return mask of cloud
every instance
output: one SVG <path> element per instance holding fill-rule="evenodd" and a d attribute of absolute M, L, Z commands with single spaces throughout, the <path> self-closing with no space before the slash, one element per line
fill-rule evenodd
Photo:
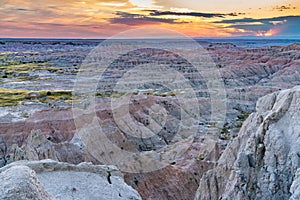
<path fill-rule="evenodd" d="M 179 22 L 179 17 L 184 16 L 193 17 L 198 17 L 211 18 L 218 17 L 222 18 L 226 16 L 236 16 L 244 14 L 242 13 L 231 13 L 225 14 L 215 13 L 211 13 L 189 12 L 178 12 L 170 11 L 148 10 L 143 10 L 144 12 L 148 12 L 148 14 L 136 14 L 127 12 L 123 12 L 119 11 L 115 13 L 116 17 L 107 19 L 109 22 L 115 24 L 122 24 L 134 26 L 139 25 L 152 24 L 157 23 L 178 24 L 188 23 L 189 22 L 180 21 Z M 178 18 L 164 18 L 160 16 L 173 16 L 178 17 Z"/>
<path fill-rule="evenodd" d="M 228 29 L 229 28 L 242 29 L 246 31 L 250 31 L 263 34 L 268 32 L 271 30 L 276 30 L 276 34 L 281 35 L 299 35 L 300 33 L 300 16 L 280 16 L 282 17 L 266 18 L 259 19 L 249 18 L 226 20 L 216 21 L 213 23 L 220 24 L 227 24 Z"/>
<path fill-rule="evenodd" d="M 262 1 L 248 1 L 246 5 L 236 4 L 236 0 L 228 0 L 225 5 L 219 0 L 218 3 L 212 1 L 204 3 L 199 1 L 161 0 L 151 0 L 153 6 L 145 7 L 134 4 L 134 2 L 140 1 L 141 5 L 146 3 L 139 0 L 66 0 L 42 0 L 33 2 L 29 0 L 0 0 L 0 35 L 3 37 L 20 36 L 18 37 L 33 36 L 41 37 L 52 35 L 58 36 L 83 34 L 83 36 L 91 37 L 100 34 L 107 36 L 126 30 L 132 26 L 155 25 L 180 31 L 191 36 L 218 36 L 240 34 L 254 34 L 257 32 L 267 32 L 274 28 L 281 34 L 288 34 L 299 35 L 300 31 L 300 18 L 296 16 L 288 16 L 282 17 L 257 19 L 251 18 L 235 19 L 244 17 L 255 16 L 253 13 L 248 13 L 250 7 L 261 6 Z M 287 13 L 296 13 L 298 8 L 296 3 L 297 9 L 293 5 L 287 4 L 274 4 L 272 1 L 267 7 L 272 10 L 267 11 L 274 12 L 284 11 Z M 263 11 L 260 16 L 264 16 Z M 281 14 L 284 15 L 293 15 L 291 14 Z"/>
<path fill-rule="evenodd" d="M 265 24 L 265 25 L 269 24 L 273 24 L 274 26 L 274 22 L 284 22 L 288 20 L 299 20 L 300 18 L 300 16 L 280 16 L 282 17 L 265 18 L 257 19 L 251 18 L 247 18 L 237 19 L 227 20 L 215 21 L 214 23 L 231 24 L 237 24 L 254 23 Z"/>
<path fill-rule="evenodd" d="M 84 25 L 59 24 L 55 23 L 42 23 L 30 22 L 21 24 L 16 21 L 12 21 L 10 22 L 5 22 L 0 24 L 0 31 L 1 29 L 0 37 L 8 37 L 4 35 L 9 35 L 9 37 L 38 37 L 53 38 L 57 37 L 68 38 L 84 38 L 82 37 L 91 38 L 96 38 L 107 37 L 111 36 L 110 32 L 102 27 L 109 27 L 109 25 L 103 25 L 95 26 L 94 24 Z M 110 27 L 110 31 L 114 28 Z"/>
<path fill-rule="evenodd" d="M 150 24 L 161 23 L 176 24 L 180 24 L 185 23 L 187 22 L 182 22 L 176 21 L 179 19 L 173 19 L 161 18 L 153 17 L 141 14 L 136 14 L 118 11 L 119 12 L 116 12 L 117 17 L 112 18 L 108 19 L 109 22 L 115 24 L 123 24 L 132 26 Z"/>
<path fill-rule="evenodd" d="M 290 3 L 289 5 L 285 6 L 286 5 L 278 6 L 274 7 L 273 10 L 284 11 L 285 10 L 296 9 L 296 7 L 291 5 Z"/>
<path fill-rule="evenodd" d="M 33 11 L 34 13 L 35 10 L 23 8 L 16 8 L 13 10 L 22 11 Z"/>
<path fill-rule="evenodd" d="M 183 12 L 165 11 L 151 10 L 147 10 L 145 11 L 150 11 L 150 15 L 153 16 L 165 16 L 169 15 L 178 16 L 185 16 L 198 17 L 211 18 L 218 17 L 223 18 L 227 16 L 236 16 L 245 14 L 243 13 L 230 13 L 226 14 L 216 13 L 210 13 L 192 12 Z"/>

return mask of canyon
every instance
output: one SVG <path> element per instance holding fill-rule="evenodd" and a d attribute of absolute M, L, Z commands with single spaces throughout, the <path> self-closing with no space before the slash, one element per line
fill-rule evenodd
<path fill-rule="evenodd" d="M 112 180 L 117 180 L 116 190 L 112 187 L 106 194 L 120 190 L 121 196 L 113 199 L 187 199 L 282 199 L 299 200 L 300 132 L 299 133 L 300 58 L 299 43 L 283 46 L 267 46 L 251 48 L 238 46 L 228 43 L 213 43 L 204 47 L 215 64 L 226 93 L 226 115 L 221 127 L 217 121 L 210 121 L 211 110 L 214 103 L 211 99 L 211 95 L 203 77 L 190 67 L 188 62 L 169 53 L 153 50 L 141 50 L 129 55 L 124 55 L 114 62 L 96 91 L 95 106 L 83 115 L 74 114 L 74 108 L 70 102 L 77 99 L 70 93 L 78 68 L 78 64 L 93 46 L 67 44 L 74 51 L 66 51 L 62 54 L 52 53 L 46 56 L 40 53 L 33 59 L 48 63 L 35 68 L 34 72 L 29 71 L 25 77 L 35 76 L 35 81 L 24 79 L 24 74 L 20 73 L 26 65 L 17 73 L 3 72 L 2 87 L 6 89 L 1 91 L 3 102 L 12 104 L 0 107 L 0 157 L 1 175 L 8 180 L 14 180 L 14 170 L 20 171 L 20 175 L 29 184 L 33 184 L 39 195 L 36 199 L 48 199 L 59 190 L 48 180 L 52 173 L 59 173 L 62 177 L 67 176 L 65 168 L 76 177 L 78 171 L 93 174 L 90 176 L 100 176 L 94 170 L 102 170 L 99 184 L 82 176 L 87 185 L 89 181 L 95 185 L 107 184 L 108 171 L 113 169 Z M 178 133 L 182 119 L 180 102 L 176 97 L 177 93 L 157 85 L 150 85 L 133 94 L 128 104 L 121 102 L 112 107 L 112 99 L 118 99 L 123 94 L 113 94 L 109 84 L 116 83 L 116 79 L 133 64 L 151 63 L 151 59 L 163 63 L 170 60 L 171 66 L 188 77 L 196 78 L 190 82 L 197 94 L 197 101 L 191 106 L 198 106 L 201 114 L 195 133 L 186 138 L 181 137 L 185 133 Z M 148 160 L 140 160 L 146 163 L 145 171 L 127 172 L 125 164 L 113 161 L 118 155 L 102 156 L 99 152 L 103 151 L 102 134 L 85 134 L 78 132 L 78 122 L 86 122 L 93 118 L 97 119 L 106 138 L 122 152 L 126 151 L 136 155 L 151 155 Z M 154 136 L 146 138 L 128 134 L 116 119 L 116 111 L 127 108 L 131 118 L 135 121 L 138 127 L 151 127 L 150 132 Z M 163 167 L 155 168 L 152 155 L 164 157 L 166 152 L 179 152 L 178 156 L 165 159 Z M 4 98 L 8 93 L 8 89 L 22 96 L 15 102 Z M 56 59 L 67 58 L 69 67 L 51 64 Z M 76 51 L 85 53 L 76 58 Z M 17 79 L 22 79 L 23 86 L 19 85 Z M 57 193 L 65 196 L 78 192 L 71 193 Z M 113 164 L 117 167 L 99 166 Z M 55 166 L 49 169 L 44 165 Z M 8 192 L 0 191 L 0 195 Z"/>

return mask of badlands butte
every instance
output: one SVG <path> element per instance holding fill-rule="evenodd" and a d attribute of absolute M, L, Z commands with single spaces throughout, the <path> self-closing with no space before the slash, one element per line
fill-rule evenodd
<path fill-rule="evenodd" d="M 82 63 L 90 51 L 96 47 L 99 42 L 92 40 L 72 40 L 68 41 L 52 40 L 2 40 L 0 44 L 0 193 L 0 199 L 124 199 L 174 200 L 265 199 L 299 200 L 300 194 L 300 43 L 295 43 L 283 46 L 271 46 L 249 47 L 220 42 L 207 43 L 203 47 L 215 64 L 215 71 L 224 85 L 223 91 L 226 95 L 221 101 L 227 106 L 223 121 L 213 121 L 211 117 L 213 107 L 215 102 L 208 88 L 207 81 L 187 60 L 169 51 L 148 48 L 136 50 L 120 56 L 105 70 L 93 95 L 96 103 L 91 112 L 73 115 L 72 103 L 79 106 L 83 98 L 73 92 L 77 74 L 80 73 Z M 177 138 L 186 133 L 177 133 L 188 129 L 180 127 L 183 118 L 181 114 L 182 107 L 177 97 L 181 91 L 168 88 L 162 85 L 149 83 L 143 85 L 134 91 L 128 103 L 120 102 L 111 107 L 112 99 L 118 100 L 124 95 L 123 91 L 113 91 L 118 81 L 128 70 L 141 64 L 167 64 L 182 74 L 190 82 L 198 100 L 191 105 L 199 108 L 200 116 L 193 134 L 187 138 Z M 155 152 L 159 155 L 171 149 L 179 150 L 186 147 L 180 155 L 166 161 L 166 165 L 161 169 L 129 172 L 109 161 L 101 160 L 101 155 L 108 154 L 111 160 L 119 155 L 103 150 L 100 135 L 78 133 L 78 122 L 87 120 L 94 113 L 106 137 L 121 150 L 138 154 Z M 128 106 L 129 117 L 135 122 L 134 126 L 123 129 L 114 114 Z M 138 126 L 147 128 L 154 135 L 146 138 L 131 134 Z M 177 46 L 184 47 L 179 41 Z M 135 81 L 140 81 L 137 76 Z"/>

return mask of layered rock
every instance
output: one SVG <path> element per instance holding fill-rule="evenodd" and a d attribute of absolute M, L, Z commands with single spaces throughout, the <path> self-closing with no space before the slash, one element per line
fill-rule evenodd
<path fill-rule="evenodd" d="M 193 143 L 182 156 L 170 162 L 168 166 L 160 170 L 148 173 L 137 173 L 139 174 L 126 173 L 125 178 L 126 182 L 139 191 L 144 199 L 150 198 L 169 199 L 191 199 L 198 186 L 198 184 L 203 173 L 214 166 L 219 156 L 219 147 L 214 136 L 204 136 L 204 133 L 200 133 L 193 138 Z M 154 109 L 159 104 L 172 114 L 160 128 L 161 133 L 154 137 L 146 139 L 136 138 L 129 135 L 126 136 L 122 131 L 115 128 L 117 126 L 112 115 L 112 110 L 104 103 L 100 104 L 96 109 L 99 120 L 108 138 L 121 149 L 133 152 L 137 152 L 145 150 L 158 150 L 171 142 L 177 132 L 176 128 L 178 124 L 180 116 L 178 105 L 169 97 L 158 97 L 141 95 L 135 98 L 133 102 L 129 105 L 131 114 L 141 125 L 146 126 L 148 120 L 157 119 L 145 114 L 144 110 Z M 102 163 L 92 156 L 89 152 L 100 152 L 99 148 L 101 144 L 97 137 L 89 137 L 88 140 L 95 144 L 87 149 L 80 139 L 75 137 L 70 141 L 57 142 L 56 136 L 43 131 L 39 130 L 32 130 L 21 146 L 15 145 L 11 145 L 12 149 L 9 152 L 10 158 L 10 162 L 24 159 L 31 160 L 52 159 L 58 161 L 67 162 L 76 164 L 85 161 L 91 161 L 94 163 Z M 44 115 L 48 115 L 46 111 L 33 115 L 29 121 L 34 121 L 37 123 L 45 124 L 46 119 Z M 58 116 L 64 112 L 66 117 L 70 115 L 71 110 L 57 111 Z M 184 184 L 178 184 L 179 181 Z M 119 105 L 121 107 L 127 105 Z M 86 114 L 84 118 L 88 118 Z M 48 113 L 53 113 L 53 110 Z M 61 123 L 65 122 L 62 119 Z M 176 176 L 171 175 L 176 173 Z M 64 119 L 69 120 L 69 118 Z"/>
<path fill-rule="evenodd" d="M 243 121 L 254 110 L 256 100 L 260 97 L 272 92 L 300 85 L 300 61 L 298 44 L 292 45 L 285 48 L 277 47 L 266 47 L 249 49 L 227 44 L 216 44 L 207 48 L 220 70 L 228 95 L 228 101 L 227 124 L 223 127 L 217 127 L 205 121 L 200 125 L 198 134 L 202 136 L 209 132 L 217 133 L 219 137 L 212 136 L 206 137 L 195 137 L 192 145 L 184 155 L 166 168 L 150 173 L 126 174 L 126 181 L 140 192 L 143 198 L 176 199 L 192 199 L 200 181 L 202 174 L 216 165 L 216 161 L 227 143 L 238 132 Z M 89 157 L 72 139 L 76 130 L 71 109 L 50 109 L 35 113 L 24 121 L 0 123 L 0 149 L 0 153 L 10 155 L 4 160 L 33 159 L 39 159 L 50 158 L 55 160 L 76 163 L 84 161 L 99 162 L 93 158 Z M 96 108 L 97 117 L 103 122 L 103 127 L 109 139 L 120 148 L 132 152 L 159 150 L 164 146 L 169 145 L 180 119 L 177 113 L 180 108 L 170 97 L 163 98 L 148 96 L 148 98 L 141 97 L 137 103 L 132 102 L 130 106 L 131 117 L 140 125 L 147 126 L 150 114 L 143 111 L 156 104 L 162 105 L 169 113 L 173 113 L 172 118 L 168 118 L 166 129 L 161 131 L 160 135 L 144 140 L 138 137 L 132 137 L 119 129 L 112 116 L 112 111 L 109 103 L 101 102 Z M 206 90 L 205 83 L 198 75 L 199 81 L 193 82 L 195 89 L 203 91 L 198 100 L 205 116 L 210 115 L 210 99 Z M 217 192 L 216 196 L 221 196 L 221 186 L 211 181 L 209 186 L 205 186 L 207 191 L 211 190 Z M 236 159 L 227 154 L 219 161 L 221 166 L 224 158 L 231 168 Z M 232 171 L 219 168 L 223 183 L 229 176 Z M 178 58 L 173 65 L 182 71 L 187 70 Z M 247 122 L 252 132 L 257 132 L 255 126 L 260 126 L 261 122 L 251 124 Z M 130 67 L 132 63 L 128 62 L 120 66 L 123 61 L 114 63 L 117 67 Z M 145 57 L 140 57 L 141 61 L 137 60 L 136 63 L 146 63 L 150 60 Z M 41 134 L 32 137 L 31 130 L 40 130 Z M 297 191 L 297 180 L 290 191 Z M 231 148 L 242 148 L 235 142 Z M 239 137 L 241 141 L 244 137 L 248 140 L 248 134 Z M 210 180 L 209 173 L 203 176 Z M 216 178 L 214 182 L 222 182 Z M 205 193 L 213 196 L 213 192 Z M 298 192 L 291 192 L 295 196 Z M 241 160 L 246 158 L 241 155 Z M 193 77 L 192 71 L 189 77 Z M 58 84 L 65 82 L 54 82 Z M 231 154 L 237 156 L 236 152 Z M 205 129 L 206 125 L 210 129 Z M 231 152 L 228 148 L 226 152 Z"/>
<path fill-rule="evenodd" d="M 204 173 L 215 166 L 219 156 L 219 145 L 216 139 L 208 135 L 199 137 L 195 137 L 193 143 L 183 156 L 175 160 L 169 165 L 162 169 L 147 173 L 126 173 L 125 178 L 126 182 L 138 191 L 143 199 L 176 200 L 188 200 L 193 199 L 201 178 Z M 182 144 L 176 144 L 179 146 Z"/>
<path fill-rule="evenodd" d="M 28 136 L 32 130 L 41 130 L 44 134 L 52 137 L 53 142 L 71 141 L 75 132 L 75 126 L 72 113 L 69 109 L 45 109 L 47 110 L 40 111 L 33 114 L 28 118 L 26 120 L 14 122 L 1 122 L 0 127 L 0 136 L 7 141 L 8 145 L 12 145 L 14 143 L 21 145 Z"/>
<path fill-rule="evenodd" d="M 295 200 L 300 199 L 300 169 L 298 169 L 296 174 L 292 185 L 290 189 L 290 193 L 292 194 L 290 198 L 290 200 Z"/>
<path fill-rule="evenodd" d="M 49 200 L 53 199 L 49 193 L 45 191 L 44 187 L 42 187 L 37 177 L 35 172 L 27 166 L 21 166 L 13 166 L 6 170 L 0 173 L 0 180 L 1 178 L 0 187 L 0 199 L 5 200 L 15 199 L 22 200 L 26 200 L 30 199 L 37 200 Z"/>
<path fill-rule="evenodd" d="M 51 141 L 52 137 L 48 135 L 48 136 L 43 133 L 39 130 L 33 130 L 20 148 L 18 145 L 13 145 L 11 152 L 10 161 L 25 160 L 37 160 L 50 159 L 58 161 L 71 163 L 76 164 L 85 161 L 96 161 L 88 154 L 83 143 L 75 139 L 71 142 L 67 142 L 56 143 Z"/>
<path fill-rule="evenodd" d="M 300 112 L 300 87 L 296 87 L 292 89 L 274 93 L 261 98 L 257 103 L 256 110 L 245 122 L 239 133 L 238 137 L 229 144 L 220 158 L 216 167 L 203 175 L 197 193 L 196 199 L 201 200 L 216 199 L 297 199 L 299 194 L 300 141 Z"/>
<path fill-rule="evenodd" d="M 125 200 L 129 199 L 136 200 L 142 199 L 139 194 L 124 182 L 123 176 L 114 166 L 107 166 L 93 165 L 90 163 L 81 163 L 78 165 L 74 165 L 66 163 L 57 162 L 52 160 L 43 160 L 39 161 L 17 161 L 0 169 L 0 177 L 6 181 L 1 181 L 0 194 L 1 199 L 27 199 L 42 200 L 58 199 L 67 200 L 72 199 L 101 200 L 112 199 Z"/>
<path fill-rule="evenodd" d="M 223 127 L 230 136 L 236 134 L 242 122 L 236 119 L 247 117 L 247 114 L 253 112 L 255 108 L 255 103 L 258 98 L 281 89 L 286 89 L 300 84 L 300 64 L 299 43 L 293 44 L 286 47 L 272 47 L 246 48 L 240 47 L 226 43 L 222 44 L 213 44 L 206 48 L 209 52 L 219 70 L 224 81 L 228 97 L 228 111 L 226 120 L 227 124 Z M 45 110 L 32 115 L 29 109 L 37 109 L 35 103 L 31 107 L 29 101 L 27 106 L 22 106 L 4 111 L 10 115 L 0 118 L 0 138 L 7 141 L 9 145 L 16 143 L 20 145 L 33 129 L 39 129 L 45 134 L 52 135 L 57 142 L 66 141 L 71 140 L 75 132 L 75 127 L 72 114 L 69 110 L 65 108 Z M 114 83 L 119 76 L 115 76 L 115 74 L 123 75 L 124 71 L 140 64 L 147 63 L 151 61 L 161 60 L 161 62 L 169 63 L 174 69 L 185 75 L 189 78 L 194 89 L 199 92 L 200 105 L 203 105 L 202 114 L 209 115 L 209 111 L 211 104 L 205 81 L 201 75 L 194 70 L 188 72 L 191 68 L 187 63 L 173 55 L 160 54 L 156 55 L 155 52 L 148 51 L 146 52 L 137 52 L 133 55 L 125 55 L 120 59 L 115 61 L 106 78 L 109 84 Z M 14 115 L 16 109 L 20 114 L 22 110 L 30 115 L 28 119 L 17 122 L 11 122 Z M 56 81 L 57 87 L 70 87 L 70 84 L 66 84 L 62 81 Z M 69 62 L 74 58 L 68 57 Z M 57 61 L 56 56 L 54 61 Z M 43 80 L 43 83 L 48 81 Z"/>

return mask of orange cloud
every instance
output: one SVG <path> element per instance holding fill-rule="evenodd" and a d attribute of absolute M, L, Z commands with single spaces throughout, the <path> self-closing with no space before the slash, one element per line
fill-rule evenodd
<path fill-rule="evenodd" d="M 276 35 L 279 33 L 280 33 L 280 32 L 282 28 L 279 26 L 277 27 L 272 28 L 267 31 L 259 31 L 254 35 L 259 36 L 261 36 L 268 37 Z"/>
<path fill-rule="evenodd" d="M 232 26 L 223 23 L 214 23 L 218 20 L 232 20 L 239 19 L 240 14 L 236 14 L 235 11 L 244 12 L 246 10 L 244 18 L 250 18 L 251 15 L 244 5 L 237 6 L 235 0 L 229 0 L 227 5 L 222 4 L 222 9 L 219 4 L 213 8 L 211 2 L 201 3 L 195 0 L 187 2 L 176 0 L 104 0 L 42 0 L 38 1 L 22 0 L 0 0 L 0 37 L 81 37 L 98 38 L 111 36 L 119 32 L 133 28 L 148 26 L 154 24 L 158 26 L 172 29 L 183 33 L 193 37 L 216 36 L 225 36 L 255 34 L 260 35 L 273 35 L 282 32 L 269 27 L 262 29 L 266 31 L 249 31 L 240 25 Z M 259 12 L 261 16 L 279 12 L 271 9 L 277 6 L 275 0 L 271 0 L 266 5 L 273 4 L 267 8 L 272 11 Z M 297 12 L 300 6 L 292 4 L 290 7 L 295 7 L 298 9 L 287 9 L 283 12 Z M 261 1 L 256 0 L 248 5 L 263 4 Z M 280 24 L 282 22 L 273 21 L 274 25 Z M 231 6 L 235 1 L 235 7 Z M 119 13 L 127 13 L 122 15 Z M 216 0 L 217 2 L 222 0 Z"/>

